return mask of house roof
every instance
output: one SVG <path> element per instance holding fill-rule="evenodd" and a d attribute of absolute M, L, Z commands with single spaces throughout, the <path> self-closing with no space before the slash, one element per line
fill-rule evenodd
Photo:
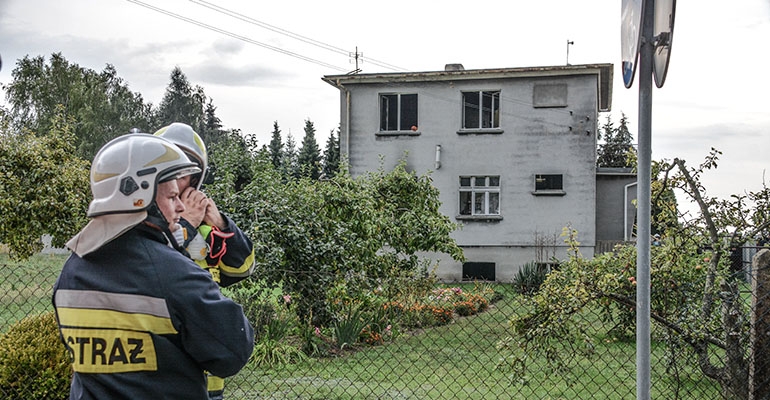
<path fill-rule="evenodd" d="M 417 72 L 360 74 L 326 75 L 321 79 L 341 90 L 346 86 L 359 84 L 399 83 L 441 81 L 473 80 L 482 79 L 506 79 L 532 77 L 545 77 L 598 74 L 599 111 L 610 111 L 612 99 L 613 65 L 612 63 L 600 64 L 567 65 L 555 66 L 505 68 L 493 69 L 475 69 L 467 70 L 456 68 L 449 70 Z"/>

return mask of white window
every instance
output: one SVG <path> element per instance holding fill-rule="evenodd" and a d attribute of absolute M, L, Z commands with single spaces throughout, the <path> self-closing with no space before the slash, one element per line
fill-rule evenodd
<path fill-rule="evenodd" d="M 380 131 L 416 131 L 418 126 L 418 109 L 417 94 L 380 94 Z"/>
<path fill-rule="evenodd" d="M 500 107 L 500 91 L 476 91 L 472 92 L 462 92 L 463 106 L 463 129 L 491 129 L 500 127 L 499 115 Z"/>
<path fill-rule="evenodd" d="M 459 199 L 459 205 L 460 215 L 484 216 L 491 215 L 500 215 L 500 176 L 460 176 Z"/>

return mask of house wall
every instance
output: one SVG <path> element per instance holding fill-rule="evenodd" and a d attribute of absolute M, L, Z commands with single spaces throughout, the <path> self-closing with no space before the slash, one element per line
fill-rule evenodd
<path fill-rule="evenodd" d="M 635 222 L 636 208 L 633 203 L 637 197 L 636 176 L 630 173 L 626 174 L 606 174 L 598 173 L 597 178 L 596 219 L 596 241 L 617 241 L 622 240 L 628 236 L 629 241 L 633 226 Z"/>
<path fill-rule="evenodd" d="M 426 82 L 402 84 L 359 84 L 346 86 L 350 99 L 342 90 L 341 105 L 343 109 L 341 150 L 349 156 L 351 172 L 354 176 L 383 167 L 387 171 L 405 157 L 409 169 L 421 174 L 431 171 L 434 184 L 441 193 L 441 212 L 461 223 L 463 228 L 452 234 L 470 261 L 491 261 L 497 264 L 496 280 L 509 280 L 524 263 L 535 260 L 535 246 L 545 238 L 558 237 L 566 225 L 575 228 L 586 256 L 592 256 L 596 235 L 596 189 L 597 75 L 585 75 Z M 460 175 L 500 175 L 500 220 L 477 220 L 459 219 L 459 179 Z M 462 114 L 462 91 L 501 90 L 501 133 L 460 134 Z M 419 129 L 414 135 L 384 135 L 379 132 L 379 95 L 385 93 L 418 93 Z M 566 107 L 534 108 L 533 103 L 534 85 L 565 84 L 567 88 Z M 560 196 L 533 196 L 535 174 L 562 174 L 565 195 Z M 442 263 L 439 276 L 449 280 L 461 279 L 462 264 Z M 563 240 L 556 240 L 551 247 L 562 258 L 567 253 Z M 435 169 L 436 145 L 441 145 L 440 168 Z"/>

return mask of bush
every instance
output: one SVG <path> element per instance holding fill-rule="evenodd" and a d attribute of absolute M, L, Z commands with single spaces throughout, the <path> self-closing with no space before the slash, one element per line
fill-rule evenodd
<path fill-rule="evenodd" d="M 57 325 L 53 311 L 40 315 L 27 317 L 13 325 L 7 332 L 0 337 L 0 391 L 8 398 L 46 399 L 51 400 L 68 398 L 71 378 L 71 365 L 69 355 L 60 340 Z"/>
<path fill-rule="evenodd" d="M 519 294 L 530 296 L 537 292 L 547 276 L 547 270 L 542 266 L 534 262 L 529 262 L 522 267 L 514 278 L 513 283 L 514 290 Z"/>

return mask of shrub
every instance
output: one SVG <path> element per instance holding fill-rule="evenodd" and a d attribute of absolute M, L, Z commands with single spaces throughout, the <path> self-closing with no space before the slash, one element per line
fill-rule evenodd
<path fill-rule="evenodd" d="M 57 324 L 53 312 L 49 312 L 44 314 L 28 317 L 16 323 L 4 334 L 0 338 L 0 391 L 10 398 L 47 399 L 51 400 L 68 398 L 71 378 L 70 358 L 64 346 L 60 341 Z"/>
<path fill-rule="evenodd" d="M 521 267 L 513 280 L 513 287 L 516 292 L 520 294 L 530 296 L 537 292 L 547 276 L 547 270 L 540 265 L 532 261 Z"/>

